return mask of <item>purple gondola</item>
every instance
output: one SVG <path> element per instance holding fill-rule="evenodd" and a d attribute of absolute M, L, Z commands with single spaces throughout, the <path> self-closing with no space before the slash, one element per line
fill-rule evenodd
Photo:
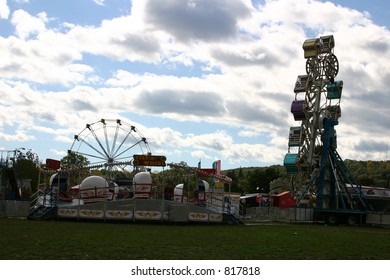
<path fill-rule="evenodd" d="M 291 114 L 292 112 L 294 116 L 294 120 L 298 121 L 305 120 L 306 117 L 305 112 L 305 101 L 303 100 L 295 100 L 292 102 L 291 109 Z"/>

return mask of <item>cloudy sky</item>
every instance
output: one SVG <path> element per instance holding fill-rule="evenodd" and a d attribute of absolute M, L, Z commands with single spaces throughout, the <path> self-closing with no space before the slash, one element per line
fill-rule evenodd
<path fill-rule="evenodd" d="M 297 125 L 290 111 L 295 81 L 298 75 L 305 74 L 305 62 L 302 45 L 307 38 L 333 34 L 336 44 L 334 51 L 341 65 L 337 79 L 345 81 L 341 104 L 342 114 L 337 127 L 339 153 L 345 159 L 368 160 L 390 160 L 390 96 L 390 2 L 379 0 L 364 1 L 266 0 L 163 0 L 0 0 L 0 150 L 10 150 L 22 147 L 33 150 L 43 161 L 47 158 L 61 159 L 72 145 L 75 136 L 81 133 L 86 125 L 103 119 L 120 119 L 135 126 L 147 139 L 153 154 L 165 155 L 168 162 L 185 162 L 195 167 L 201 158 L 202 167 L 210 167 L 213 161 L 221 159 L 223 169 L 281 164 L 287 149 L 289 126 Z"/>

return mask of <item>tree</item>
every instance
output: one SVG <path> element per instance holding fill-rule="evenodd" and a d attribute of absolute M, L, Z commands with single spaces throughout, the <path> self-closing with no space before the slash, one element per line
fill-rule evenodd
<path fill-rule="evenodd" d="M 381 175 L 381 178 L 385 181 L 386 187 L 386 188 L 390 189 L 390 170 L 384 170 Z"/>
<path fill-rule="evenodd" d="M 30 150 L 24 153 L 22 150 L 15 150 L 15 157 L 13 160 L 13 166 L 15 174 L 17 179 L 22 180 L 29 180 L 31 189 L 22 189 L 22 199 L 29 199 L 32 193 L 36 192 L 38 187 L 39 171 L 39 167 L 40 161 L 38 155 Z"/>
<path fill-rule="evenodd" d="M 88 167 L 89 163 L 88 159 L 84 156 L 79 154 L 73 153 L 69 153 L 60 160 L 61 164 L 61 170 L 74 170 L 69 174 L 68 175 L 68 182 L 69 186 L 76 185 L 80 183 L 85 178 L 88 173 L 89 175 L 89 170 L 83 168 Z M 79 170 L 79 172 L 74 172 L 77 170 Z"/>
<path fill-rule="evenodd" d="M 231 185 L 230 188 L 231 192 L 238 192 L 238 179 L 236 173 L 234 169 L 230 170 L 229 170 L 224 174 L 228 177 L 232 179 Z M 225 191 L 229 191 L 228 186 L 226 189 L 225 187 Z"/>
<path fill-rule="evenodd" d="M 61 159 L 61 168 L 64 169 L 78 169 L 83 168 L 89 165 L 90 162 L 89 162 L 87 158 L 82 155 L 75 153 L 68 153 L 68 155 L 67 155 Z"/>

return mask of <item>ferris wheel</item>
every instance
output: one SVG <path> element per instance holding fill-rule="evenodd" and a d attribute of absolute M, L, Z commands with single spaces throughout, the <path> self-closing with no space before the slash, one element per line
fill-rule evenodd
<path fill-rule="evenodd" d="M 302 75 L 298 75 L 294 88 L 295 98 L 291 106 L 291 111 L 295 121 L 299 121 L 300 125 L 290 127 L 288 147 L 288 154 L 286 154 L 284 164 L 287 169 L 287 173 L 292 174 L 293 180 L 292 185 L 293 190 L 299 193 L 306 187 L 307 182 L 314 181 L 314 177 L 318 169 L 323 151 L 324 121 L 325 119 L 337 121 L 341 115 L 340 102 L 343 85 L 343 81 L 334 81 L 339 71 L 339 65 L 338 60 L 333 51 L 335 44 L 333 35 L 306 40 L 303 45 L 304 55 L 306 62 L 306 74 Z M 336 147 L 336 139 L 334 143 Z"/>
<path fill-rule="evenodd" d="M 88 161 L 90 168 L 101 169 L 106 169 L 109 173 L 118 168 L 123 168 L 133 163 L 133 156 L 136 154 L 150 155 L 151 151 L 146 139 L 136 127 L 119 119 L 103 119 L 87 125 L 81 132 L 74 136 L 74 140 L 72 145 L 68 152 L 69 155 L 79 155 L 85 157 Z"/>

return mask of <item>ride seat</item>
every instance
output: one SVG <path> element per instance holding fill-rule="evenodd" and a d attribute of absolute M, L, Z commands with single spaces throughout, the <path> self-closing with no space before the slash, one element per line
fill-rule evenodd
<path fill-rule="evenodd" d="M 292 112 L 294 116 L 294 120 L 298 121 L 307 119 L 306 118 L 305 109 L 306 108 L 305 101 L 303 100 L 295 100 L 292 102 L 291 109 L 291 114 Z"/>
<path fill-rule="evenodd" d="M 340 99 L 343 87 L 343 81 L 334 81 L 336 82 L 331 82 L 327 84 L 326 89 L 327 87 L 327 99 Z"/>
<path fill-rule="evenodd" d="M 298 154 L 286 154 L 284 158 L 284 165 L 286 169 L 288 175 L 289 174 L 294 174 L 298 173 L 298 167 L 296 163 L 296 162 L 298 156 Z"/>

